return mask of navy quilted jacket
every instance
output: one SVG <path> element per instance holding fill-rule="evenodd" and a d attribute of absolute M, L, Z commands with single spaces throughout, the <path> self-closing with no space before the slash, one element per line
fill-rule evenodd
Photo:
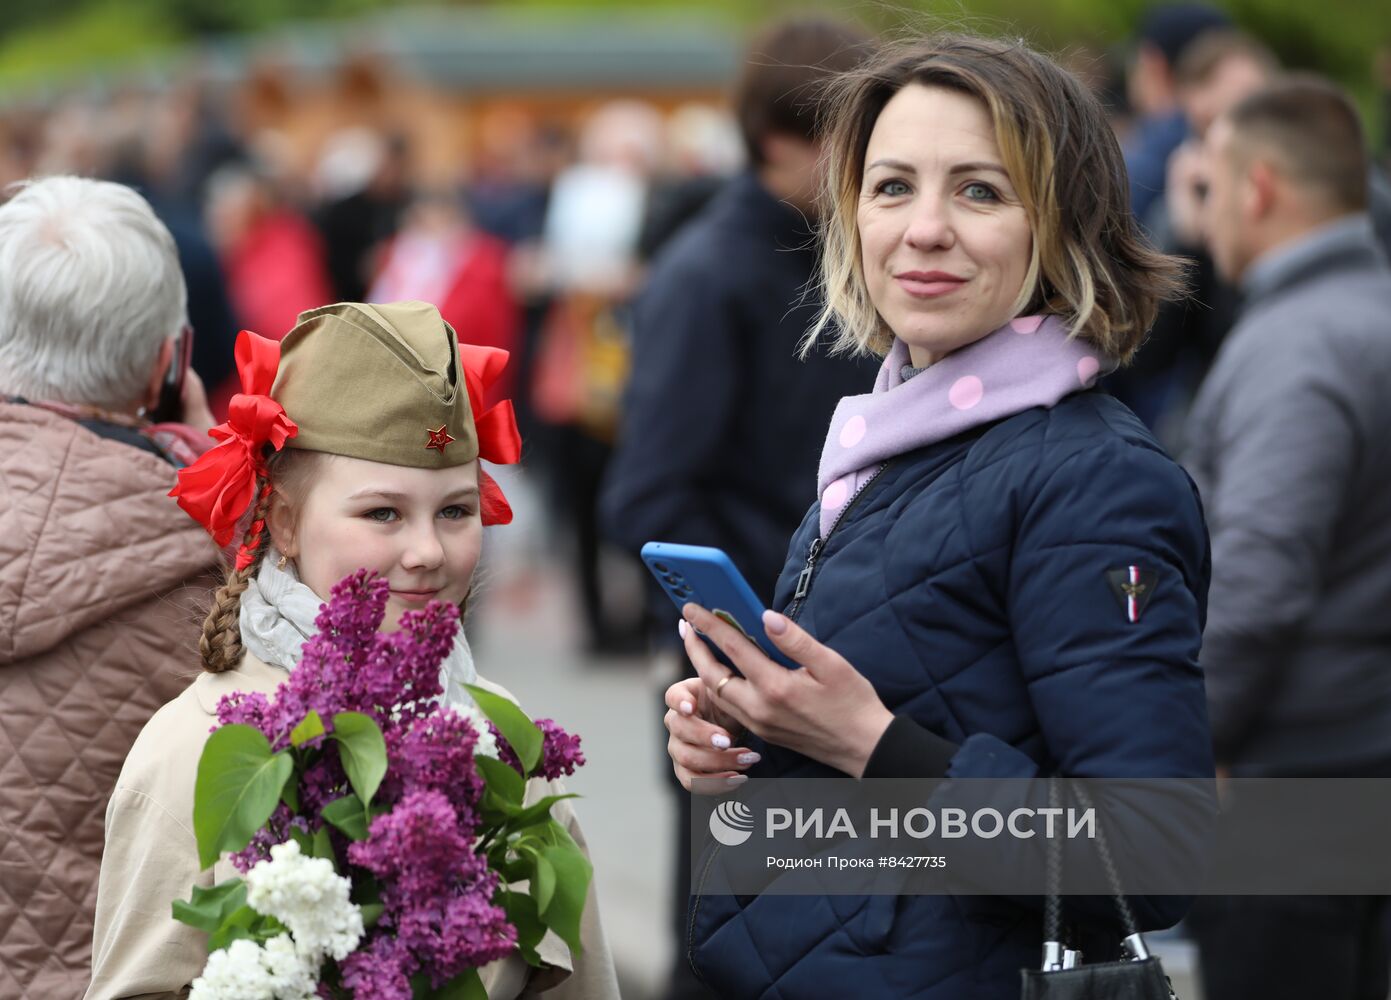
<path fill-rule="evenodd" d="M 774 602 L 869 677 L 888 709 L 957 744 L 948 777 L 1030 777 L 1041 772 L 1093 777 L 1212 777 L 1213 763 L 1199 652 L 1209 574 L 1208 540 L 1196 489 L 1129 410 L 1107 395 L 1088 391 L 894 458 L 853 500 L 816 555 L 804 599 L 793 598 L 819 523 L 815 506 L 793 539 Z M 724 998 L 838 997 L 951 1000 L 1018 997 L 1020 967 L 1037 967 L 1043 934 L 1038 900 L 964 896 L 832 897 L 699 895 L 692 896 L 690 958 L 702 978 Z M 1107 572 L 1133 564 L 1157 574 L 1152 596 L 1135 623 L 1114 593 Z M 752 740 L 764 756 L 751 777 L 828 776 L 829 769 L 798 754 Z M 1142 929 L 1172 925 L 1190 902 L 1180 897 L 1131 897 Z M 1104 899 L 1071 899 L 1080 923 L 1117 942 Z M 1173 816 L 1175 841 L 1191 836 L 1192 816 Z"/>

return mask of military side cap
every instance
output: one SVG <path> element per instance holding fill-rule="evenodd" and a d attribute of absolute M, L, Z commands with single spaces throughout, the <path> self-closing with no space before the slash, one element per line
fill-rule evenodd
<path fill-rule="evenodd" d="M 305 311 L 281 342 L 279 367 L 271 394 L 300 429 L 288 446 L 410 467 L 443 468 L 469 463 L 480 453 L 455 333 L 432 304 L 416 301 L 383 304 L 339 303 Z"/>

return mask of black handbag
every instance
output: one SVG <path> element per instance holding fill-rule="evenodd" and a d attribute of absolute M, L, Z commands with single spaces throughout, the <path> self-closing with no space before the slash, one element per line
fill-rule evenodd
<path fill-rule="evenodd" d="M 1178 1000 L 1159 960 L 1150 954 L 1137 927 L 1131 910 L 1121 890 L 1120 881 L 1102 829 L 1098 824 L 1096 841 L 1099 856 L 1107 877 L 1125 935 L 1121 945 L 1126 959 L 1083 966 L 1081 953 L 1067 948 L 1062 931 L 1062 840 L 1056 837 L 1050 842 L 1047 857 L 1047 897 L 1045 907 L 1045 935 L 1042 969 L 1022 969 L 1021 1000 Z M 1055 777 L 1050 779 L 1049 794 L 1050 806 L 1058 808 L 1061 798 L 1061 781 Z M 1084 805 L 1091 806 L 1084 789 L 1077 785 L 1076 793 Z"/>

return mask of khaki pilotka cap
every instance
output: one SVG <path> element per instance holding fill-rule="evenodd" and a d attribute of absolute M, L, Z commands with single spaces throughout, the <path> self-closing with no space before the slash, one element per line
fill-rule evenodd
<path fill-rule="evenodd" d="M 281 340 L 279 367 L 271 394 L 300 429 L 286 446 L 409 467 L 444 468 L 465 464 L 479 457 L 479 448 L 455 334 L 434 306 L 419 300 L 386 304 L 336 303 L 300 313 L 295 327 Z"/>

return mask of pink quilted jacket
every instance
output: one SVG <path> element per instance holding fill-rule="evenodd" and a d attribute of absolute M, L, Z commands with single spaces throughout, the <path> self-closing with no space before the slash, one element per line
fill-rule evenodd
<path fill-rule="evenodd" d="M 127 752 L 151 714 L 198 675 L 197 635 L 216 575 L 217 552 L 210 538 L 166 496 L 175 479 L 172 465 L 128 445 L 103 439 L 63 417 L 36 408 L 0 402 L 0 997 L 66 1000 L 83 996 L 89 975 L 92 928 L 106 804 Z"/>

